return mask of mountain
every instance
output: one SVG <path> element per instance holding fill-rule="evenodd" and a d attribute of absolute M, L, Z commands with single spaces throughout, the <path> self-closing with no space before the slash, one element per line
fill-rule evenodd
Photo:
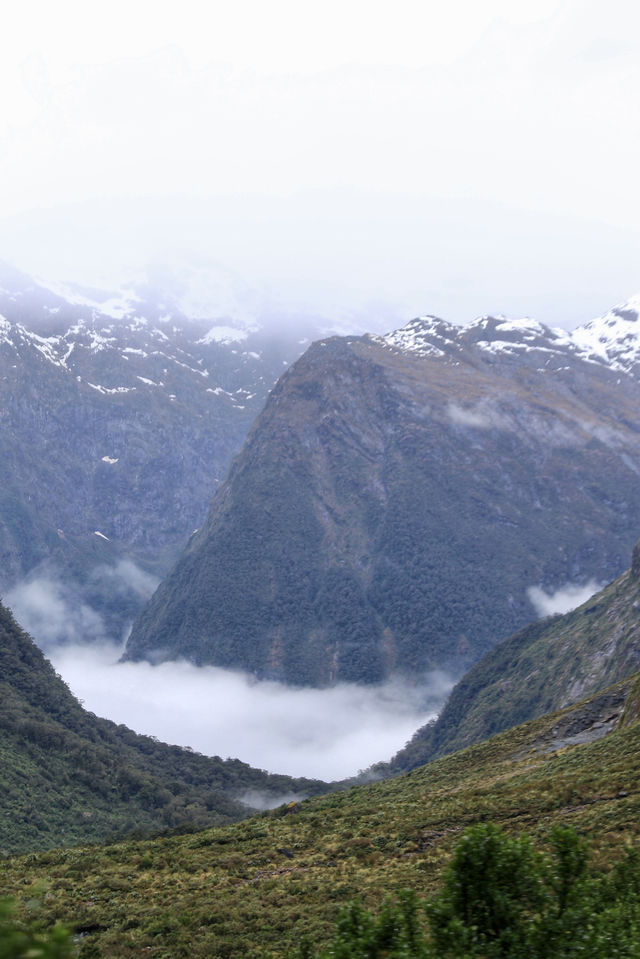
<path fill-rule="evenodd" d="M 190 828 L 233 821 L 246 816 L 251 810 L 241 801 L 243 796 L 260 793 L 265 804 L 276 804 L 285 797 L 315 794 L 329 788 L 319 782 L 265 773 L 237 760 L 211 758 L 143 736 L 85 711 L 27 634 L 22 631 L 8 611 L 0 604 L 0 785 L 0 849 L 3 855 L 18 851 L 46 849 L 61 845 L 102 840 L 122 833 L 160 831 L 182 826 Z"/>
<path fill-rule="evenodd" d="M 387 764 L 381 764 L 377 771 L 387 774 L 416 767 L 437 757 L 460 749 L 528 720 L 565 707 L 620 681 L 640 667 L 640 546 L 639 542 L 633 549 L 631 566 L 624 574 L 572 612 L 536 622 L 500 643 L 469 670 L 455 687 L 437 720 L 417 731 L 411 741 Z"/>
<path fill-rule="evenodd" d="M 338 681 L 377 682 L 398 670 L 419 682 L 426 670 L 443 669 L 459 675 L 500 640 L 536 618 L 531 587 L 553 592 L 569 583 L 607 582 L 622 571 L 640 525 L 640 425 L 637 414 L 640 397 L 640 302 L 638 298 L 570 334 L 527 320 L 484 317 L 461 329 L 431 316 L 417 319 L 389 336 L 334 337 L 313 344 L 280 378 L 211 505 L 208 518 L 135 623 L 125 651 L 128 659 L 185 657 L 196 663 L 242 668 L 263 676 L 298 684 L 324 685 Z"/>
<path fill-rule="evenodd" d="M 109 291 L 40 283 L 0 263 L 0 590 L 5 596 L 27 576 L 28 581 L 53 580 L 68 606 L 85 606 L 101 615 L 107 635 L 116 640 L 152 591 L 158 576 L 169 570 L 195 528 L 202 522 L 213 494 L 282 369 L 302 351 L 304 338 L 322 322 L 319 318 L 263 317 L 257 295 L 211 264 L 183 265 L 173 274 L 158 265 L 123 288 Z"/>
<path fill-rule="evenodd" d="M 329 938 L 339 910 L 354 899 L 377 910 L 385 898 L 400 889 L 413 890 L 422 901 L 437 889 L 452 851 L 469 825 L 493 822 L 512 835 L 530 833 L 537 848 L 544 851 L 555 826 L 573 826 L 589 843 L 593 867 L 601 876 L 625 856 L 625 847 L 638 853 L 640 791 L 640 678 L 637 674 L 598 697 L 534 721 L 397 778 L 291 804 L 232 825 L 182 836 L 61 850 L 3 860 L 0 895 L 15 898 L 22 918 L 43 927 L 62 920 L 74 930 L 80 959 L 162 955 L 203 957 L 292 956 L 301 954 L 305 937 L 317 948 Z M 623 912 L 619 920 L 627 930 L 630 921 Z"/>

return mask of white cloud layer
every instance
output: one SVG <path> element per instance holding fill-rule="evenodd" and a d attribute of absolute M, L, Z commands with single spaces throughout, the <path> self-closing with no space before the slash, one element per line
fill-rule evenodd
<path fill-rule="evenodd" d="M 549 593 L 537 586 L 530 587 L 527 592 L 529 598 L 539 616 L 550 616 L 558 613 L 563 614 L 571 611 L 584 603 L 595 593 L 602 589 L 604 584 L 592 579 L 584 585 L 568 584 L 551 593 Z"/>
<path fill-rule="evenodd" d="M 32 581 L 23 581 L 7 593 L 4 600 L 22 627 L 44 648 L 63 642 L 78 643 L 106 639 L 104 622 L 98 613 L 89 605 L 80 601 L 72 602 L 64 586 L 58 580 L 43 577 Z"/>
<path fill-rule="evenodd" d="M 93 713 L 169 743 L 187 746 L 204 754 L 235 758 L 273 772 L 331 780 L 348 777 L 376 762 L 389 759 L 426 722 L 440 710 L 454 682 L 442 672 L 427 673 L 413 685 L 396 679 L 377 687 L 345 684 L 322 690 L 289 687 L 277 682 L 258 681 L 243 673 L 211 667 L 196 667 L 183 661 L 158 664 L 119 662 L 124 644 L 113 641 L 103 616 L 55 577 L 43 577 L 20 583 L 4 597 L 19 624 L 35 639 L 76 696 Z M 94 573 L 102 579 L 107 577 L 114 597 L 124 588 L 148 597 L 158 581 L 127 559 L 112 567 L 99 567 Z"/>
<path fill-rule="evenodd" d="M 167 742 L 187 746 L 205 754 L 239 758 L 253 766 L 275 772 L 332 780 L 347 777 L 378 761 L 388 759 L 426 722 L 439 710 L 453 683 L 440 672 L 425 676 L 422 684 L 413 687 L 395 680 L 375 688 L 344 684 L 325 690 L 293 688 L 274 682 L 258 682 L 241 673 L 209 667 L 198 668 L 184 662 L 151 665 L 147 663 L 117 663 L 122 648 L 105 644 L 99 646 L 69 645 L 50 648 L 47 653 L 56 669 L 90 711 Z"/>

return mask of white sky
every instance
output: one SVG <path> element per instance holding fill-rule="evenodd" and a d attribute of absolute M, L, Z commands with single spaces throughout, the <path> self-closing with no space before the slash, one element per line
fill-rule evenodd
<path fill-rule="evenodd" d="M 282 305 L 340 311 L 382 301 L 411 312 L 436 312 L 459 322 L 489 310 L 533 315 L 565 326 L 586 319 L 639 290 L 640 156 L 640 8 L 626 0 L 521 0 L 432 0 L 291 2 L 279 0 L 87 3 L 25 0 L 5 14 L 0 46 L 0 256 L 26 268 L 67 278 L 92 279 L 98 264 L 122 268 L 161 250 L 197 249 L 241 272 L 248 282 L 266 284 Z"/>

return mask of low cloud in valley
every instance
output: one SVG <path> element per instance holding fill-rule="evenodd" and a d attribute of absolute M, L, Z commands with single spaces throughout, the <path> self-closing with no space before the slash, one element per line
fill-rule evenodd
<path fill-rule="evenodd" d="M 130 559 L 120 559 L 113 565 L 99 565 L 91 571 L 82 590 L 78 583 L 67 576 L 54 570 L 23 580 L 5 594 L 4 601 L 22 627 L 34 638 L 43 650 L 62 643 L 89 643 L 123 640 L 130 629 L 132 617 L 141 604 L 150 598 L 159 582 L 158 578 L 142 569 Z M 102 613 L 87 600 L 87 596 L 93 596 L 96 602 L 103 604 Z M 131 610 L 129 617 L 121 615 L 127 608 Z M 114 631 L 114 621 L 120 622 L 119 628 Z M 106 621 L 110 611 L 111 621 Z"/>
<path fill-rule="evenodd" d="M 81 601 L 74 601 L 69 589 L 55 578 L 43 577 L 30 581 L 26 580 L 20 583 L 6 594 L 4 600 L 23 629 L 36 639 L 41 648 L 46 649 L 51 646 L 64 642 L 79 643 L 91 640 L 106 640 L 106 631 L 103 619 L 92 607 Z"/>
<path fill-rule="evenodd" d="M 389 759 L 420 727 L 440 710 L 453 682 L 443 673 L 428 674 L 415 686 L 395 680 L 376 687 L 343 684 L 324 690 L 293 688 L 276 682 L 260 681 L 242 673 L 211 667 L 196 667 L 185 662 L 159 663 L 119 663 L 124 644 L 114 641 L 105 618 L 54 575 L 20 583 L 4 597 L 20 625 L 31 634 L 74 693 L 91 712 L 167 742 L 189 747 L 206 755 L 237 758 L 268 771 L 332 780 L 350 776 L 378 761 Z M 139 590 L 142 598 L 153 590 L 156 580 L 129 561 L 122 561 L 115 566 L 100 568 L 115 596 L 121 588 Z"/>
<path fill-rule="evenodd" d="M 121 647 L 103 644 L 97 646 L 66 645 L 47 650 L 55 667 L 88 710 L 167 742 L 187 746 L 205 754 L 239 758 L 254 766 L 276 772 L 333 780 L 351 775 L 378 761 L 388 759 L 440 708 L 453 683 L 441 673 L 427 675 L 422 684 L 413 686 L 394 680 L 376 688 L 345 684 L 323 690 L 293 688 L 274 682 L 256 681 L 243 673 L 176 662 L 153 665 L 146 663 L 118 663 Z"/>
<path fill-rule="evenodd" d="M 588 600 L 591 596 L 602 588 L 603 584 L 591 579 L 585 584 L 567 584 L 550 594 L 538 586 L 531 586 L 527 592 L 529 598 L 540 617 L 559 613 L 564 614 L 578 607 Z"/>

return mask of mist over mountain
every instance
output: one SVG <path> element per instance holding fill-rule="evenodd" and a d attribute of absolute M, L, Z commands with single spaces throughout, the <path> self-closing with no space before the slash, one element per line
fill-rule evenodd
<path fill-rule="evenodd" d="M 331 782 L 355 776 L 375 763 L 388 761 L 413 735 L 415 731 L 438 714 L 453 684 L 446 675 L 437 673 L 426 676 L 420 685 L 398 679 L 374 686 L 341 683 L 325 689 L 294 687 L 271 681 L 260 681 L 250 674 L 210 666 L 200 667 L 183 661 L 159 663 L 120 661 L 122 646 L 76 642 L 46 649 L 53 666 L 88 710 L 141 733 L 195 750 L 206 756 L 237 756 L 254 767 L 294 776 L 306 776 Z"/>
<path fill-rule="evenodd" d="M 316 343 L 280 378 L 213 502 L 207 520 L 136 622 L 127 645 L 127 658 L 158 661 L 177 657 L 251 671 L 257 676 L 321 686 L 340 680 L 377 683 L 397 671 L 414 677 L 434 667 L 460 673 L 494 644 L 536 617 L 531 588 L 551 592 L 567 585 L 606 582 L 622 571 L 640 525 L 640 432 L 637 425 L 640 302 L 634 299 L 571 334 L 533 322 L 486 316 L 462 329 L 432 317 L 417 319 L 393 335 L 333 338 Z"/>

